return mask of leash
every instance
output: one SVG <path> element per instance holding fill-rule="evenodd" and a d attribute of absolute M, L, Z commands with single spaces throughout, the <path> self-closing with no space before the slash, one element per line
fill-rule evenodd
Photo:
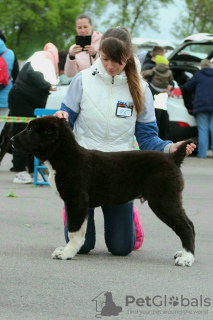
<path fill-rule="evenodd" d="M 22 117 L 6 116 L 0 116 L 0 122 L 11 122 L 15 123 L 13 122 L 20 123 L 27 123 L 36 118 L 32 117 Z"/>

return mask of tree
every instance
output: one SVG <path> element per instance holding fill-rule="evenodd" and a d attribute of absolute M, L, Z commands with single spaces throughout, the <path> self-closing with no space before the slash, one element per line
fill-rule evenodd
<path fill-rule="evenodd" d="M 59 48 L 64 49 L 66 40 L 73 34 L 75 34 L 75 18 L 80 12 L 81 8 L 81 4 L 79 0 L 59 0 L 24 0 L 0 0 L 0 26 L 7 36 L 7 46 L 14 50 L 18 58 L 25 59 L 29 57 L 34 51 L 42 50 L 46 42 L 52 42 Z"/>
<path fill-rule="evenodd" d="M 127 27 L 130 32 L 131 32 L 132 36 L 136 36 L 141 33 L 141 29 L 146 30 L 147 25 L 148 26 L 156 30 L 158 27 L 157 19 L 159 6 L 163 4 L 170 3 L 174 1 L 172 0 L 112 0 L 113 6 L 111 11 L 109 14 L 109 18 L 102 22 L 104 25 L 119 26 L 123 26 Z"/>
<path fill-rule="evenodd" d="M 186 5 L 186 10 L 183 14 L 179 21 L 175 23 L 174 27 L 171 32 L 175 37 L 180 38 L 184 38 L 189 35 L 195 33 L 212 33 L 213 31 L 213 22 L 212 18 L 213 14 L 213 0 L 187 0 L 185 1 Z"/>
<path fill-rule="evenodd" d="M 79 14 L 84 12 L 90 15 L 94 24 L 94 29 L 98 29 L 97 24 L 101 25 L 100 31 L 104 32 L 107 28 L 115 26 L 126 26 L 134 37 L 140 32 L 142 27 L 145 30 L 147 26 L 157 29 L 157 19 L 158 9 L 160 5 L 173 1 L 174 0 L 70 0 L 0 0 L 0 25 L 7 38 L 7 44 L 16 54 L 19 59 L 25 60 L 36 51 L 43 49 L 45 43 L 50 42 L 54 43 L 60 50 L 68 49 L 70 45 L 74 42 L 74 37 L 76 33 L 75 28 L 75 19 Z M 104 12 L 104 18 L 101 17 Z"/>

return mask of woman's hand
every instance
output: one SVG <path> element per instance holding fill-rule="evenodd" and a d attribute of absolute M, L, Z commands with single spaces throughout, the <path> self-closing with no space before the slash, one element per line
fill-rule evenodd
<path fill-rule="evenodd" d="M 58 111 L 53 115 L 59 118 L 63 118 L 67 121 L 68 121 L 69 115 L 66 111 Z"/>
<path fill-rule="evenodd" d="M 75 55 L 81 52 L 82 52 L 82 47 L 79 45 L 74 45 L 72 49 L 72 50 L 69 51 L 69 55 L 75 57 Z"/>
<path fill-rule="evenodd" d="M 86 45 L 84 48 L 84 50 L 87 52 L 85 53 L 92 55 L 90 56 L 94 56 L 98 53 L 97 52 L 94 47 L 90 45 Z"/>
<path fill-rule="evenodd" d="M 191 144 L 187 144 L 186 149 L 186 156 L 191 155 L 189 154 L 193 154 L 192 153 L 196 147 L 197 146 L 193 143 L 189 143 Z M 171 153 L 175 152 L 184 141 L 180 141 L 176 143 L 173 143 L 170 148 L 170 153 Z"/>

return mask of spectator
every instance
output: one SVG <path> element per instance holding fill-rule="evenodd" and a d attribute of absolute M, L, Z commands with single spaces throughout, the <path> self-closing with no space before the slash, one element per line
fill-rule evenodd
<path fill-rule="evenodd" d="M 0 90 L 0 116 L 7 116 L 9 113 L 8 100 L 8 96 L 11 89 L 14 83 L 19 72 L 19 67 L 17 59 L 13 51 L 12 50 L 7 48 L 5 44 L 6 43 L 6 39 L 4 34 L 0 28 L 0 55 L 4 54 L 3 57 L 5 59 L 7 66 L 9 78 L 9 84 Z M 6 122 L 0 122 L 0 136 L 5 124 L 5 123 Z"/>
<path fill-rule="evenodd" d="M 100 56 L 90 68 L 78 73 L 72 81 L 60 109 L 55 115 L 68 120 L 74 132 L 76 139 L 80 145 L 88 149 L 98 150 L 108 152 L 134 150 L 134 134 L 136 136 L 140 149 L 149 149 L 173 153 L 182 142 L 174 144 L 170 141 L 163 141 L 158 138 L 152 96 L 147 84 L 141 77 L 139 60 L 134 56 L 130 34 L 126 28 L 118 27 L 107 30 L 103 35 L 100 44 Z M 138 212 L 132 201 L 128 203 L 102 207 L 105 224 L 105 241 L 109 252 L 115 255 L 126 255 L 135 250 L 139 249 L 143 242 L 143 230 Z M 96 236 L 95 231 L 94 208 L 90 208 L 88 212 L 88 220 L 85 243 L 78 253 L 87 253 L 95 247 Z M 71 233 L 72 226 L 65 220 L 65 240 L 69 242 L 68 233 Z M 192 152 L 195 146 L 191 144 L 187 149 L 187 154 Z"/>
<path fill-rule="evenodd" d="M 158 55 L 164 56 L 165 52 L 165 49 L 163 47 L 159 46 L 154 46 L 151 53 L 149 51 L 146 56 L 142 67 L 142 71 L 148 70 L 151 69 L 156 66 L 155 58 L 157 54 Z"/>
<path fill-rule="evenodd" d="M 99 45 L 102 34 L 97 31 L 93 31 L 93 27 L 92 22 L 89 16 L 85 14 L 81 14 L 76 18 L 75 25 L 77 34 L 81 36 L 85 36 L 92 35 L 91 45 L 86 45 L 83 51 L 82 46 L 74 44 L 70 48 L 67 57 L 65 65 L 65 74 L 69 77 L 75 77 L 76 73 L 80 71 L 90 67 L 98 57 L 98 53 Z"/>
<path fill-rule="evenodd" d="M 56 91 L 55 86 L 58 82 L 58 51 L 54 44 L 48 42 L 44 47 L 43 51 L 36 52 L 28 59 L 19 73 L 15 83 L 9 94 L 9 106 L 11 115 L 14 116 L 33 117 L 35 108 L 45 108 L 46 102 L 50 91 Z M 34 159 L 32 155 L 28 155 L 13 149 L 13 171 L 17 172 L 17 173 L 13 181 L 15 183 L 32 183 L 33 181 L 31 175 L 34 170 Z M 13 135 L 14 135 L 25 129 L 27 125 L 26 123 L 14 123 L 13 130 Z"/>
<path fill-rule="evenodd" d="M 195 116 L 197 121 L 198 131 L 198 157 L 203 158 L 207 158 L 207 153 L 209 146 L 209 131 L 211 134 L 211 148 L 213 151 L 213 89 L 213 74 L 212 63 L 207 59 L 203 59 L 200 64 L 201 70 L 195 73 L 193 77 L 183 86 L 181 88 L 184 94 L 190 93 L 194 93 L 193 111 L 192 111 Z"/>
<path fill-rule="evenodd" d="M 58 62 L 59 73 L 60 85 L 69 85 L 72 79 L 71 77 L 67 77 L 64 72 L 64 68 L 66 60 L 67 54 L 68 56 L 68 51 L 66 50 L 61 50 L 63 51 L 59 51 L 59 64 Z"/>
<path fill-rule="evenodd" d="M 158 134 L 160 138 L 164 140 L 168 139 L 169 135 L 170 127 L 169 117 L 167 107 L 167 103 L 168 97 L 167 93 L 160 93 L 159 95 L 159 90 L 162 85 L 166 87 L 163 77 L 161 78 L 160 74 L 158 74 L 158 79 L 157 83 L 155 82 L 154 82 L 156 86 L 150 84 L 150 88 L 154 96 L 154 100 L 155 112 L 157 123 L 159 131 Z M 150 59 L 150 61 L 148 55 L 146 60 L 142 69 L 142 74 L 146 74 L 146 79 L 148 83 L 152 83 L 152 77 L 149 73 L 153 74 L 152 73 L 151 69 L 152 70 L 157 67 L 156 62 L 156 56 L 159 61 L 161 60 L 159 59 L 165 59 L 164 56 L 165 50 L 164 48 L 159 46 L 155 46 L 154 48 L 153 46 L 152 54 Z M 171 81 L 173 77 L 170 70 L 168 70 L 169 72 L 168 79 L 167 77 L 168 82 L 173 84 L 173 82 Z M 172 87 L 167 85 L 167 89 L 162 91 L 169 91 Z M 165 68 L 169 69 L 166 65 Z M 166 72 L 165 75 L 167 76 Z"/>
<path fill-rule="evenodd" d="M 168 92 L 172 89 L 173 83 L 173 76 L 172 72 L 169 68 L 169 61 L 165 57 L 158 55 L 156 55 L 155 60 L 156 65 L 154 68 L 142 72 L 142 76 L 146 79 L 146 77 L 151 78 L 151 80 L 149 84 L 150 85 L 150 89 L 153 95 L 153 97 L 159 93 Z"/>

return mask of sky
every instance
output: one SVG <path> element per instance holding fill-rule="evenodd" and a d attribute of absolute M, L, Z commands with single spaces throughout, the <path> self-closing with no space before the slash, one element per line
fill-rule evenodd
<path fill-rule="evenodd" d="M 173 25 L 176 20 L 177 22 L 179 18 L 185 7 L 185 0 L 175 0 L 173 4 L 162 4 L 162 8 L 159 11 L 159 30 L 156 32 L 151 29 L 146 28 L 145 35 L 144 33 L 140 35 L 140 37 L 151 38 L 166 40 L 173 42 L 175 45 L 178 41 L 179 43 L 178 39 L 173 36 L 170 32 Z"/>

